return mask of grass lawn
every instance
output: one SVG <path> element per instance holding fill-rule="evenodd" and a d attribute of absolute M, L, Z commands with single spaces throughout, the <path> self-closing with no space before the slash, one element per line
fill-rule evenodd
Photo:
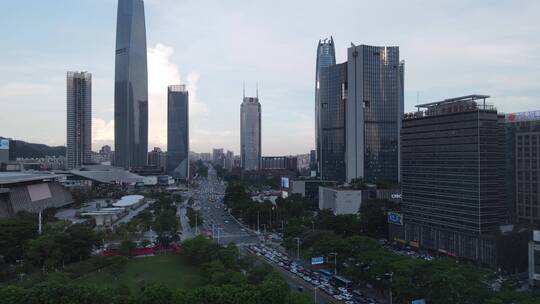
<path fill-rule="evenodd" d="M 204 282 L 201 273 L 198 268 L 190 265 L 182 256 L 168 255 L 158 255 L 160 256 L 149 257 L 131 258 L 128 262 L 123 271 L 118 275 L 118 279 L 108 270 L 104 269 L 99 272 L 90 273 L 74 281 L 83 285 L 90 285 L 115 288 L 121 285 L 128 287 L 132 293 L 137 293 L 141 286 L 150 283 L 160 283 L 172 288 L 191 288 L 201 286 Z"/>

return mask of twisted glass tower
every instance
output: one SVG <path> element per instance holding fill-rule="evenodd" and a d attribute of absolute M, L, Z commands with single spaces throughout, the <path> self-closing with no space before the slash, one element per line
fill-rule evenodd
<path fill-rule="evenodd" d="M 148 100 L 147 77 L 147 55 L 144 4 L 143 0 L 118 0 L 115 70 L 115 165 L 126 168 L 140 167 L 146 165 L 148 134 Z"/>
<path fill-rule="evenodd" d="M 330 39 L 319 40 L 317 49 L 316 66 L 316 73 L 315 96 L 315 137 L 317 156 L 317 161 L 318 169 L 320 172 L 321 138 L 320 111 L 320 78 L 320 74 L 323 68 L 331 66 L 336 64 L 335 54 L 335 50 L 333 38 L 332 36 Z"/>

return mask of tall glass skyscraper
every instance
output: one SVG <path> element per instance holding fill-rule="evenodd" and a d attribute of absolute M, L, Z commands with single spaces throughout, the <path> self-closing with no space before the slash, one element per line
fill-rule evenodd
<path fill-rule="evenodd" d="M 345 157 L 346 140 L 345 133 L 345 108 L 347 96 L 347 62 L 339 64 L 321 68 L 319 77 L 320 127 L 320 134 L 319 171 L 321 179 L 325 180 L 340 181 L 345 181 L 346 176 Z"/>
<path fill-rule="evenodd" d="M 148 99 L 147 76 L 147 55 L 144 4 L 142 0 L 118 0 L 115 76 L 115 165 L 126 168 L 140 167 L 146 165 L 148 138 Z"/>
<path fill-rule="evenodd" d="M 189 95 L 184 85 L 168 86 L 168 109 L 167 132 L 167 173 L 177 179 L 184 179 L 188 178 L 189 164 Z"/>
<path fill-rule="evenodd" d="M 399 135 L 403 110 L 404 63 L 399 61 L 399 47 L 383 47 L 361 45 L 348 48 L 348 97 L 346 105 L 346 171 L 347 181 L 357 178 L 362 178 L 367 181 L 374 182 L 380 181 L 395 182 L 400 181 L 400 158 L 399 154 L 400 144 Z"/>
<path fill-rule="evenodd" d="M 92 141 L 91 137 L 92 131 L 91 121 L 92 117 L 91 111 L 92 107 L 91 105 L 92 75 L 86 72 L 67 72 L 67 147 L 66 152 L 67 164 L 68 170 L 79 167 L 86 163 L 91 162 L 91 145 Z"/>
<path fill-rule="evenodd" d="M 317 155 L 317 163 L 320 168 L 320 163 L 319 156 L 321 152 L 321 142 L 320 135 L 321 131 L 320 120 L 320 99 L 319 95 L 320 89 L 320 75 L 321 69 L 326 67 L 331 66 L 336 64 L 335 54 L 335 50 L 333 38 L 332 36 L 330 39 L 319 40 L 317 49 L 316 62 L 315 97 L 315 140 Z"/>
<path fill-rule="evenodd" d="M 244 97 L 241 106 L 241 163 L 242 169 L 247 171 L 258 170 L 261 168 L 261 106 L 258 97 Z"/>

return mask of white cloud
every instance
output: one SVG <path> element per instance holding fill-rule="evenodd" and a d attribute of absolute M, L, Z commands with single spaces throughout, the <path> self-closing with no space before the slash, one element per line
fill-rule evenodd
<path fill-rule="evenodd" d="M 149 118 L 149 147 L 156 146 L 166 148 L 167 140 L 167 88 L 169 85 L 186 84 L 189 92 L 190 116 L 208 112 L 205 104 L 197 99 L 197 94 L 198 83 L 200 75 L 196 72 L 192 72 L 187 75 L 187 83 L 183 83 L 178 66 L 171 61 L 174 49 L 163 44 L 159 43 L 155 47 L 148 48 L 148 62 Z"/>
<path fill-rule="evenodd" d="M 93 147 L 92 147 L 94 151 L 98 150 L 103 145 L 107 144 L 113 146 L 114 144 L 114 120 L 107 121 L 103 119 L 99 118 L 92 118 L 92 141 Z"/>

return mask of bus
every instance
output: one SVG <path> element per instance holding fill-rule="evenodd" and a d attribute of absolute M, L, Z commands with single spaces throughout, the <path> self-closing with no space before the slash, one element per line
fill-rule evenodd
<path fill-rule="evenodd" d="M 352 285 L 352 281 L 338 275 L 334 275 L 332 278 L 332 282 L 333 282 L 335 286 L 347 288 L 350 288 Z"/>
<path fill-rule="evenodd" d="M 332 277 L 332 272 L 329 271 L 325 269 L 321 269 L 320 268 L 319 273 L 322 275 L 328 278 L 328 279 Z"/>

